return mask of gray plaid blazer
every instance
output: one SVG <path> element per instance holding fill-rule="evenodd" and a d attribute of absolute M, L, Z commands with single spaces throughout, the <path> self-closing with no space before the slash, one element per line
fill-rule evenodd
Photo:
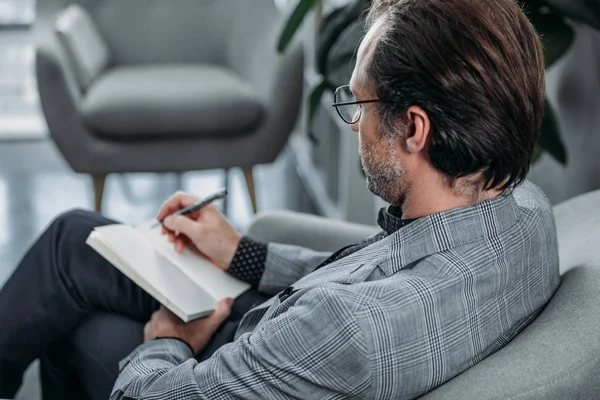
<path fill-rule="evenodd" d="M 288 245 L 269 244 L 266 264 L 259 290 L 278 295 L 247 313 L 239 326 L 234 342 L 222 347 L 208 360 L 198 364 L 187 345 L 174 339 L 151 341 L 140 346 L 120 364 L 121 372 L 110 399 L 226 399 L 230 398 L 385 399 L 412 399 L 429 391 L 474 365 L 506 344 L 537 316 L 559 285 L 557 240 L 551 206 L 541 191 L 530 183 L 525 183 L 511 194 L 470 206 L 421 218 L 361 250 L 315 271 L 315 267 L 330 255 Z"/>

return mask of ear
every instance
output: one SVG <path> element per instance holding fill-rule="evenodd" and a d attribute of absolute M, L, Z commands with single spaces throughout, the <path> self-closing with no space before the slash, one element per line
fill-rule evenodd
<path fill-rule="evenodd" d="M 426 148 L 431 132 L 431 126 L 429 118 L 426 112 L 421 108 L 417 106 L 411 106 L 407 111 L 406 117 L 405 133 L 406 151 L 413 153 L 417 153 Z"/>

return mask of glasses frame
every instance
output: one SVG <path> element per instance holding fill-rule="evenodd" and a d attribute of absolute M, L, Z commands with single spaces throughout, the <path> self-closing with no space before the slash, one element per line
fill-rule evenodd
<path fill-rule="evenodd" d="M 362 115 L 362 107 L 359 107 L 359 111 L 355 120 L 350 121 L 345 118 L 342 114 L 338 107 L 348 105 L 359 105 L 377 102 L 382 102 L 387 100 L 383 99 L 371 99 L 369 100 L 365 100 L 346 102 L 333 103 L 332 105 L 336 110 L 341 119 L 346 123 L 350 125 L 357 123 Z M 345 85 L 338 87 L 335 91 L 334 95 L 334 99 L 335 99 L 337 92 L 341 89 L 345 88 L 349 88 L 349 85 Z"/>

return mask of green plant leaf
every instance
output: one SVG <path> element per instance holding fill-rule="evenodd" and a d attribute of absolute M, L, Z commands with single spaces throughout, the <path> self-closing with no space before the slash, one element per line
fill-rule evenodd
<path fill-rule="evenodd" d="M 567 156 L 565 148 L 560 136 L 560 132 L 558 126 L 555 114 L 551 106 L 547 100 L 545 100 L 545 107 L 540 136 L 538 143 L 539 146 L 546 151 L 559 162 L 564 165 L 567 163 Z"/>
<path fill-rule="evenodd" d="M 351 23 L 347 15 L 350 4 L 336 9 L 335 9 L 324 17 L 321 24 L 319 34 L 316 39 L 316 65 L 317 71 L 324 76 L 326 72 L 328 55 L 331 47 L 335 42 L 347 24 Z"/>
<path fill-rule="evenodd" d="M 548 3 L 564 14 L 568 17 L 591 26 L 600 31 L 600 0 L 548 0 Z"/>
<path fill-rule="evenodd" d="M 315 114 L 320 104 L 323 95 L 325 91 L 329 90 L 333 91 L 334 90 L 331 84 L 326 80 L 324 80 L 317 85 L 317 86 L 313 88 L 309 97 L 309 122 L 312 121 Z"/>
<path fill-rule="evenodd" d="M 341 69 L 346 68 L 352 71 L 353 67 L 353 62 L 355 57 L 355 53 L 356 53 L 354 49 L 347 49 L 344 53 L 331 55 L 332 56 L 328 64 L 329 68 L 328 69 L 332 71 L 336 71 Z"/>
<path fill-rule="evenodd" d="M 537 162 L 544 152 L 544 150 L 538 145 L 540 144 L 536 144 L 533 152 L 532 159 L 531 163 L 534 164 L 533 163 Z"/>
<path fill-rule="evenodd" d="M 349 84 L 356 61 L 356 44 L 360 41 L 364 34 L 364 26 L 360 21 L 356 21 L 347 27 L 338 38 L 331 48 L 329 52 L 325 77 L 332 85 L 339 86 Z"/>
<path fill-rule="evenodd" d="M 328 61 L 331 50 L 342 34 L 349 26 L 359 21 L 363 11 L 370 6 L 372 0 L 355 0 L 349 4 L 333 11 L 324 18 L 320 34 L 317 39 L 317 54 L 316 59 L 318 72 L 324 76 L 328 76 Z M 353 43 L 352 51 L 356 48 L 357 43 Z"/>
<path fill-rule="evenodd" d="M 294 35 L 301 25 L 308 12 L 313 8 L 318 0 L 299 0 L 296 7 L 289 17 L 280 36 L 277 47 L 278 53 L 283 53 L 291 41 Z"/>
<path fill-rule="evenodd" d="M 536 0 L 527 0 L 523 2 L 526 14 L 540 36 L 544 49 L 545 65 L 547 69 L 563 55 L 573 42 L 574 36 L 574 31 L 567 23 L 563 13 L 558 10 L 544 1 Z"/>

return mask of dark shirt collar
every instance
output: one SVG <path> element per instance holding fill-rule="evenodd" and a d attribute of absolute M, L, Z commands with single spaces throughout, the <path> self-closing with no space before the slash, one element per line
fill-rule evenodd
<path fill-rule="evenodd" d="M 390 235 L 397 231 L 404 226 L 416 220 L 414 219 L 402 219 L 402 211 L 400 207 L 391 206 L 388 208 L 381 208 L 379 212 L 377 222 L 380 227 L 389 235 Z"/>

